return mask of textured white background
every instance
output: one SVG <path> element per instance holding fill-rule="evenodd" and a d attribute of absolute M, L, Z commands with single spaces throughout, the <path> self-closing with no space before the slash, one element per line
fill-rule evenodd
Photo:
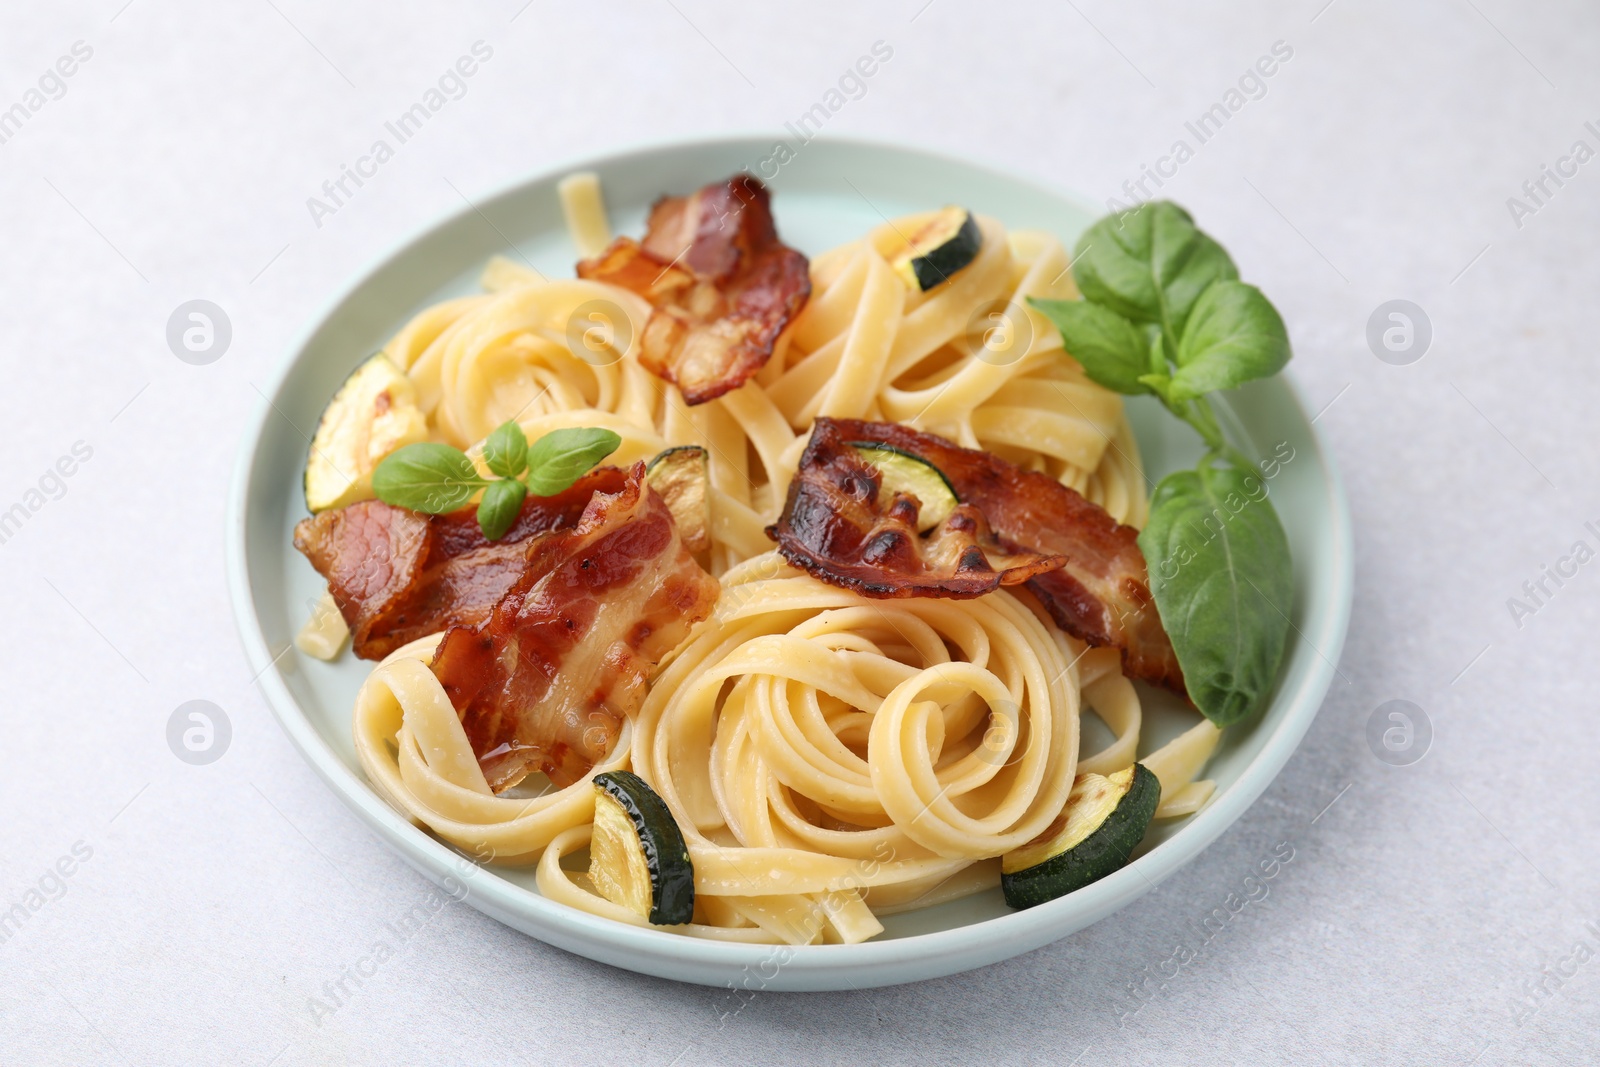
<path fill-rule="evenodd" d="M 1590 163 L 1519 229 L 1505 201 L 1600 119 L 1600 16 L 1593 3 L 1494 0 L 986 3 L 943 0 L 765 9 L 718 0 L 647 0 L 610 7 L 515 0 L 396 4 L 299 0 L 80 0 L 6 6 L 0 18 L 0 109 L 81 39 L 94 57 L 0 152 L 0 364 L 4 403 L 0 510 L 81 439 L 94 456 L 0 551 L 5 677 L 0 775 L 0 909 L 12 904 L 80 840 L 93 854 L 0 950 L 0 1061 L 10 1063 L 1035 1063 L 1592 1064 L 1600 1025 L 1600 963 L 1571 955 L 1600 925 L 1595 627 L 1600 621 L 1600 563 L 1590 564 L 1518 628 L 1505 602 L 1600 520 L 1595 407 L 1600 162 Z M 1240 822 L 1189 868 L 1123 912 L 1063 942 L 987 970 L 914 986 L 836 995 L 759 995 L 753 1000 L 616 971 L 544 946 L 453 904 L 319 1025 L 307 1002 L 430 890 L 350 816 L 293 752 L 257 694 L 233 631 L 222 568 L 223 501 L 241 427 L 292 336 L 335 288 L 406 232 L 510 177 L 639 140 L 777 127 L 808 108 L 877 39 L 895 55 L 827 132 L 919 142 L 1103 198 L 1159 155 L 1277 39 L 1295 56 L 1168 186 L 1273 297 L 1291 325 L 1299 379 L 1345 472 L 1358 551 L 1354 622 L 1336 686 L 1289 768 Z M 339 214 L 314 227 L 305 200 L 479 38 L 494 60 Z M 1175 979 L 1142 985 L 1280 841 L 1296 858 Z M 1390 367 L 1367 350 L 1364 323 L 1377 304 L 1399 296 L 1425 307 L 1436 337 L 1420 363 Z M 219 363 L 189 367 L 167 351 L 164 323 L 178 303 L 199 296 L 227 309 L 235 340 Z M 1363 734 L 1373 708 L 1396 697 L 1424 707 L 1436 737 L 1421 763 L 1396 769 L 1374 759 Z M 226 708 L 234 739 L 219 763 L 192 768 L 168 751 L 164 725 L 176 705 L 198 697 Z"/>

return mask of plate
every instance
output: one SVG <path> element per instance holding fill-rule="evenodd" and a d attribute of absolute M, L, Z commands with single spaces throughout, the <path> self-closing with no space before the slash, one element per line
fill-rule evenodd
<path fill-rule="evenodd" d="M 1132 864 L 1078 892 L 1026 911 L 1008 911 L 998 891 L 887 918 L 880 938 L 856 945 L 754 946 L 700 940 L 608 921 L 545 899 L 535 889 L 533 871 L 480 868 L 394 811 L 369 788 L 353 753 L 351 703 L 371 665 L 347 654 L 329 665 L 286 650 L 324 585 L 291 544 L 291 530 L 304 513 L 300 482 L 308 444 L 298 427 L 310 427 L 345 376 L 419 310 L 442 299 L 475 291 L 484 261 L 498 253 L 524 259 L 550 276 L 570 276 L 576 253 L 569 242 L 554 185 L 576 168 L 599 172 L 616 233 L 642 233 L 647 205 L 665 192 L 686 192 L 745 168 L 769 183 L 784 240 L 811 255 L 860 235 L 886 218 L 952 202 L 998 217 L 1010 228 L 1044 228 L 1070 243 L 1100 213 L 1080 199 L 978 165 L 906 147 L 832 139 L 807 142 L 778 168 L 771 137 L 745 137 L 654 146 L 571 163 L 507 186 L 430 226 L 382 258 L 318 315 L 290 352 L 244 440 L 228 506 L 228 570 L 236 620 L 263 693 L 286 733 L 337 796 L 405 860 L 447 891 L 510 927 L 582 956 L 643 973 L 707 985 L 769 990 L 828 990 L 894 984 L 946 975 L 1009 958 L 1073 933 L 1121 908 L 1170 876 L 1238 819 L 1284 765 L 1314 718 L 1333 676 L 1350 617 L 1353 563 L 1348 509 L 1336 470 L 1288 377 L 1254 383 L 1225 397 L 1220 410 L 1235 440 L 1257 455 L 1294 450 L 1270 485 L 1294 554 L 1294 634 L 1270 706 L 1252 725 L 1229 730 L 1206 772 L 1219 786 L 1209 805 L 1192 817 L 1155 825 Z M 1129 410 L 1151 477 L 1198 459 L 1198 440 L 1151 402 L 1134 401 Z M 1159 695 L 1144 689 L 1148 712 L 1145 751 L 1171 737 L 1185 719 Z"/>

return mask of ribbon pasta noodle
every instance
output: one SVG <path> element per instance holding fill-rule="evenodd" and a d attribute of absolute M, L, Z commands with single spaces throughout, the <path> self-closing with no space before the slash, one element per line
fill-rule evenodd
<path fill-rule="evenodd" d="M 511 418 L 533 439 L 560 427 L 608 427 L 623 440 L 611 462 L 628 464 L 675 445 L 700 444 L 709 454 L 712 528 L 708 567 L 723 583 L 716 610 L 666 662 L 604 762 L 571 786 L 539 792 L 540 775 L 497 797 L 490 789 L 450 700 L 428 666 L 441 635 L 416 640 L 383 659 L 363 684 L 354 708 L 355 750 L 370 781 L 394 807 L 480 861 L 532 865 L 544 896 L 636 926 L 646 920 L 598 895 L 572 857 L 588 847 L 594 816 L 593 773 L 630 768 L 658 791 L 681 826 L 694 864 L 696 921 L 672 929 L 690 936 L 765 943 L 857 942 L 882 931 L 878 917 L 998 885 L 998 856 L 1038 836 L 1062 810 L 1076 773 L 1118 771 L 1134 762 L 1141 730 L 1141 704 L 1113 649 L 1091 649 L 1055 627 L 1031 595 L 1002 590 L 974 600 L 868 599 L 789 568 L 763 531 L 780 513 L 812 420 L 819 415 L 899 421 L 1057 478 L 1133 526 L 1146 518 L 1146 482 L 1120 397 L 1090 381 L 1025 298 L 1074 296 L 1066 253 L 1058 239 L 979 218 L 983 246 L 972 264 L 929 293 L 912 293 L 889 264 L 926 215 L 894 220 L 811 261 L 812 297 L 764 368 L 746 385 L 694 408 L 633 356 L 652 309 L 636 294 L 598 281 L 549 278 L 499 257 L 484 270 L 484 294 L 445 301 L 414 316 L 384 350 L 412 381 L 432 438 L 480 456 L 483 438 Z M 1197 809 L 1210 786 L 1194 781 L 1217 739 L 1194 730 L 1161 759 L 1164 815 Z M 587 256 L 610 237 L 596 181 L 578 175 L 561 186 L 573 238 Z M 1079 752 L 1081 718 L 1092 711 L 1111 730 L 1112 743 L 1087 757 Z"/>

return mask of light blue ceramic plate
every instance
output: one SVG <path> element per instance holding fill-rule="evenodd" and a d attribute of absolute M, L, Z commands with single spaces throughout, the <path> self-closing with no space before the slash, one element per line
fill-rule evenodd
<path fill-rule="evenodd" d="M 1236 442 L 1262 457 L 1284 445 L 1294 453 L 1270 487 L 1288 533 L 1295 560 L 1294 634 L 1271 705 L 1253 725 L 1229 730 L 1207 773 L 1219 786 L 1208 807 L 1190 818 L 1157 824 L 1133 864 L 1077 893 L 1021 913 L 1006 910 L 998 891 L 886 919 L 886 934 L 866 944 L 777 950 L 697 940 L 610 922 L 546 900 L 536 891 L 532 872 L 477 867 L 392 810 L 369 789 L 354 756 L 350 727 L 352 699 L 371 665 L 348 655 L 329 665 L 285 651 L 322 583 L 291 545 L 291 529 L 305 515 L 300 483 L 308 443 L 296 427 L 310 427 L 343 378 L 415 312 L 438 300 L 473 291 L 483 262 L 496 253 L 524 257 L 549 276 L 570 276 L 576 253 L 568 242 L 555 191 L 555 181 L 575 168 L 599 172 L 617 232 L 640 233 L 648 204 L 663 193 L 688 191 L 744 168 L 770 180 L 779 228 L 785 240 L 811 255 L 856 236 L 889 217 L 953 202 L 999 217 L 1008 227 L 1049 229 L 1069 243 L 1099 213 L 1071 196 L 973 164 L 900 147 L 835 140 L 810 142 L 772 176 L 773 139 L 753 136 L 647 148 L 571 164 L 509 185 L 431 226 L 387 255 L 321 312 L 287 358 L 242 446 L 228 513 L 229 576 L 236 616 L 253 671 L 277 661 L 259 677 L 263 692 L 288 735 L 336 794 L 417 870 L 507 925 L 569 951 L 621 967 L 689 982 L 777 990 L 843 989 L 914 981 L 962 971 L 1023 953 L 1079 930 L 1132 901 L 1178 869 L 1238 819 L 1289 759 L 1326 694 L 1345 636 L 1351 605 L 1352 551 L 1348 510 L 1336 471 L 1290 382 L 1283 378 L 1251 385 L 1230 396 L 1223 409 Z M 1158 410 L 1134 404 L 1135 425 L 1151 477 L 1198 458 L 1193 435 Z M 1152 695 L 1147 748 L 1167 740 L 1185 719 Z"/>

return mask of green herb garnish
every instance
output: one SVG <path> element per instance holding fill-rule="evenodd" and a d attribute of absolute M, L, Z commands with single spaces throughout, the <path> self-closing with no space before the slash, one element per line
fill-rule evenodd
<path fill-rule="evenodd" d="M 1207 395 L 1278 373 L 1292 354 L 1282 317 L 1260 290 L 1239 281 L 1237 268 L 1222 246 L 1196 228 L 1188 213 L 1170 202 L 1154 202 L 1100 219 L 1078 241 L 1072 266 L 1083 300 L 1029 300 L 1059 328 L 1066 348 L 1093 381 L 1124 395 L 1152 395 L 1199 433 L 1208 450 L 1196 468 L 1167 475 L 1157 486 L 1139 544 L 1148 566 L 1151 592 L 1182 669 L 1191 700 L 1217 726 L 1227 726 L 1250 715 L 1272 685 L 1286 644 L 1293 584 L 1290 548 L 1256 464 L 1225 439 Z"/>
<path fill-rule="evenodd" d="M 477 519 L 481 530 L 487 539 L 496 540 L 504 536 L 519 516 L 521 507 L 527 495 L 527 489 L 523 483 L 513 478 L 504 478 L 489 483 L 485 488 L 477 510 Z"/>
<path fill-rule="evenodd" d="M 494 430 L 484 444 L 484 463 L 497 478 L 483 479 L 467 454 L 444 444 L 430 442 L 407 445 L 384 458 L 374 470 L 371 483 L 378 498 L 388 504 L 430 514 L 442 514 L 464 507 L 481 491 L 477 512 L 479 528 L 490 541 L 503 537 L 514 525 L 526 495 L 550 496 L 564 491 L 621 445 L 621 438 L 610 430 L 591 428 L 558 429 L 539 438 L 531 447 L 519 425 L 511 419 Z"/>
<path fill-rule="evenodd" d="M 519 425 L 513 420 L 508 420 L 489 435 L 484 444 L 484 456 L 486 464 L 493 473 L 503 478 L 517 478 L 527 469 L 528 443 Z"/>
<path fill-rule="evenodd" d="M 526 483 L 530 492 L 537 496 L 547 496 L 563 491 L 621 445 L 620 437 L 610 430 L 591 428 L 576 428 L 554 431 L 538 439 L 526 452 Z"/>

